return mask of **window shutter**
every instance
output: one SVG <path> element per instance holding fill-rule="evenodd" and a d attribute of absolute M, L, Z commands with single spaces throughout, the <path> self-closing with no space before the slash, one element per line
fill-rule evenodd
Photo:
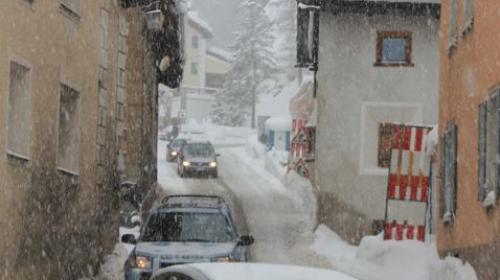
<path fill-rule="evenodd" d="M 481 202 L 485 199 L 487 190 L 486 169 L 487 159 L 487 106 L 487 102 L 482 102 L 479 107 L 479 120 L 478 145 L 478 198 Z"/>
<path fill-rule="evenodd" d="M 297 19 L 297 67 L 308 67 L 317 62 L 318 41 L 319 25 L 319 5 L 317 0 L 305 0 L 298 2 Z"/>
<path fill-rule="evenodd" d="M 497 91 L 497 92 L 494 99 L 495 100 L 495 104 L 494 108 L 496 108 L 495 115 L 496 119 L 495 128 L 495 147 L 496 147 L 495 151 L 496 155 L 495 160 L 495 168 L 496 172 L 495 181 L 495 189 L 497 196 L 497 198 L 500 193 L 500 91 Z"/>
<path fill-rule="evenodd" d="M 440 212 L 441 210 L 440 216 L 443 217 L 446 212 L 447 209 L 446 204 L 446 194 L 445 196 L 446 190 L 446 142 L 445 138 L 442 138 L 440 166 Z"/>
<path fill-rule="evenodd" d="M 451 168 L 450 173 L 451 197 L 451 203 L 450 205 L 451 211 L 454 215 L 456 213 L 457 205 L 457 124 L 452 124 L 450 128 L 451 129 L 450 134 L 450 160 Z"/>

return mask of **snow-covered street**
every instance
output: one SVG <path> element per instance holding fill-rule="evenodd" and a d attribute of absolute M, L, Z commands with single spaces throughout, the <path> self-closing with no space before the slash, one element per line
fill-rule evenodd
<path fill-rule="evenodd" d="M 293 172 L 286 174 L 282 161 L 283 157 L 274 151 L 270 152 L 249 133 L 242 133 L 231 140 L 223 135 L 229 132 L 223 128 L 212 127 L 212 135 L 208 137 L 214 144 L 219 155 L 219 178 L 182 178 L 178 176 L 176 162 L 166 162 L 166 142 L 159 141 L 158 152 L 158 180 L 161 190 L 157 205 L 165 195 L 184 194 L 198 194 L 217 195 L 223 197 L 232 209 L 236 223 L 241 235 L 252 234 L 256 241 L 251 247 L 252 262 L 286 264 L 333 269 L 362 280 L 391 279 L 402 279 L 410 269 L 415 277 L 410 279 L 427 279 L 431 280 L 454 279 L 466 280 L 475 278 L 474 272 L 470 265 L 461 263 L 458 259 L 449 257 L 444 260 L 439 259 L 434 243 L 423 243 L 416 241 L 383 241 L 381 236 L 366 236 L 358 247 L 349 245 L 334 232 L 324 225 L 319 225 L 316 229 L 316 201 L 310 182 Z M 107 256 L 98 276 L 93 279 L 104 280 L 123 279 L 123 264 L 133 246 L 118 242 L 113 253 Z M 120 235 L 126 232 L 138 233 L 138 228 L 127 230 L 122 228 Z M 392 271 L 388 276 L 386 271 Z"/>
<path fill-rule="evenodd" d="M 242 145 L 234 147 L 220 146 L 217 150 L 221 155 L 219 162 L 219 179 L 195 178 L 180 178 L 176 173 L 176 163 L 165 162 L 165 144 L 160 142 L 158 167 L 159 177 L 159 183 L 166 194 L 214 194 L 222 196 L 231 204 L 241 231 L 248 232 L 254 236 L 256 241 L 252 248 L 253 261 L 259 262 L 293 264 L 312 266 L 328 267 L 330 263 L 307 248 L 313 243 L 312 234 L 315 208 L 312 193 L 306 190 L 301 191 L 287 189 L 281 181 L 265 170 L 260 159 L 252 158 L 247 151 L 248 147 Z"/>

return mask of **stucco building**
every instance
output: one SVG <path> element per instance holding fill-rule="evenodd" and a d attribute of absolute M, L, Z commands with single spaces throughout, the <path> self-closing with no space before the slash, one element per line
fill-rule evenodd
<path fill-rule="evenodd" d="M 325 223 L 350 242 L 357 243 L 364 234 L 377 232 L 382 227 L 385 211 L 390 150 L 385 140 L 390 130 L 386 129 L 386 123 L 436 124 L 438 115 L 439 23 L 440 1 L 325 1 L 320 8 L 319 25 L 319 50 L 318 55 L 316 149 L 314 180 L 319 201 L 318 222 Z"/>
<path fill-rule="evenodd" d="M 443 255 L 453 254 L 472 264 L 479 279 L 499 279 L 500 271 L 500 214 L 498 210 L 498 200 L 500 189 L 499 149 L 500 67 L 500 51 L 498 47 L 500 32 L 498 25 L 500 18 L 498 2 L 493 0 L 476 1 L 468 0 L 443 0 L 440 51 L 441 55 L 440 80 L 440 112 L 439 116 L 441 177 L 439 190 L 440 200 L 440 217 L 438 225 L 438 250 Z"/>
<path fill-rule="evenodd" d="M 151 47 L 152 36 L 164 35 L 161 26 L 156 32 L 149 32 L 145 14 L 139 7 L 129 7 L 130 1 L 103 0 L 95 1 L 63 0 L 59 1 L 11 0 L 3 2 L 0 12 L 0 105 L 0 239 L 0 279 L 76 279 L 94 272 L 105 254 L 110 252 L 117 236 L 119 198 L 118 192 L 121 181 L 133 179 L 144 183 L 145 188 L 151 187 L 156 179 L 157 76 L 160 72 L 155 66 L 166 53 L 161 47 Z M 163 1 L 166 5 L 161 12 L 174 5 L 173 1 Z M 172 65 L 178 61 L 172 55 Z M 169 73 L 178 66 L 164 72 Z M 173 84 L 172 79 L 164 79 Z"/>

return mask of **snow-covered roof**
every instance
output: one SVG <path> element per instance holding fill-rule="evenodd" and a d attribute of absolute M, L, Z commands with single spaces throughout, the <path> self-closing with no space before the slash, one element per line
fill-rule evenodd
<path fill-rule="evenodd" d="M 292 122 L 290 118 L 281 117 L 277 117 L 275 118 L 270 118 L 266 121 L 265 125 L 266 129 L 270 130 L 279 131 L 290 131 Z"/>
<path fill-rule="evenodd" d="M 281 117 L 285 117 L 289 118 L 290 116 L 289 106 L 291 98 L 294 96 L 297 91 L 298 87 L 298 83 L 295 79 L 294 81 L 288 82 L 279 93 L 275 95 L 267 93 L 259 94 L 258 101 L 256 110 L 258 116 Z"/>
<path fill-rule="evenodd" d="M 187 14 L 188 22 L 192 23 L 194 27 L 201 31 L 207 38 L 211 38 L 213 33 L 212 29 L 207 22 L 202 19 L 196 11 L 189 11 Z"/>
<path fill-rule="evenodd" d="M 210 47 L 207 51 L 207 54 L 209 54 L 214 56 L 227 62 L 230 62 L 232 59 L 232 54 L 229 52 L 225 50 L 218 48 L 214 47 Z"/>

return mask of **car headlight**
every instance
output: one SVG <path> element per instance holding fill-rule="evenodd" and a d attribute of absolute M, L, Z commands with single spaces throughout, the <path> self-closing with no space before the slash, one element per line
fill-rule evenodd
<path fill-rule="evenodd" d="M 213 161 L 214 162 L 210 162 L 209 164 L 210 168 L 211 166 L 212 168 L 217 166 L 217 162 Z"/>
<path fill-rule="evenodd" d="M 191 165 L 192 164 L 188 161 L 183 161 L 182 165 L 183 163 L 183 166 L 187 167 Z"/>
<path fill-rule="evenodd" d="M 233 262 L 235 261 L 232 257 L 228 256 L 225 256 L 221 257 L 216 257 L 212 259 L 212 262 Z"/>
<path fill-rule="evenodd" d="M 172 151 L 171 154 L 171 156 L 176 156 L 177 155 L 177 151 Z"/>
<path fill-rule="evenodd" d="M 149 258 L 150 257 L 141 256 L 137 256 L 135 259 L 135 261 L 137 268 L 142 269 L 151 269 L 151 262 Z"/>

